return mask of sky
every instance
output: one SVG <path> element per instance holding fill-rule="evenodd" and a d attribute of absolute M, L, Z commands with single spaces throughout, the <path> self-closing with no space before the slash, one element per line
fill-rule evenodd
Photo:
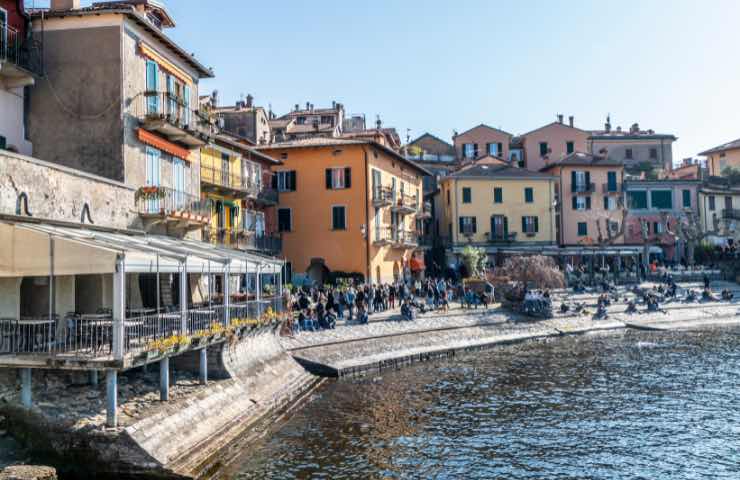
<path fill-rule="evenodd" d="M 385 126 L 396 127 L 403 140 L 428 132 L 450 141 L 454 130 L 461 132 L 482 122 L 518 135 L 555 120 L 557 114 L 574 115 L 577 128 L 601 129 L 608 113 L 614 126 L 627 127 L 636 122 L 643 128 L 676 135 L 674 162 L 740 136 L 740 42 L 736 34 L 740 11 L 740 0 L 545 1 L 441 0 L 308 1 L 166 0 L 166 5 L 178 26 L 166 33 L 215 72 L 217 78 L 200 83 L 201 95 L 218 89 L 222 104 L 229 104 L 250 93 L 256 104 L 272 108 L 278 115 L 288 112 L 295 103 L 329 107 L 334 99 L 344 104 L 347 113 L 364 113 L 371 125 L 379 114 Z"/>

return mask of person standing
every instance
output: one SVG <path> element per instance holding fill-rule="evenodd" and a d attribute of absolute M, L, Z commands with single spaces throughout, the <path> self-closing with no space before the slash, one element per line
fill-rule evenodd
<path fill-rule="evenodd" d="M 345 303 L 347 307 L 348 311 L 348 321 L 353 321 L 353 316 L 356 299 L 356 295 L 355 292 L 354 287 L 350 286 L 347 290 L 345 294 Z"/>

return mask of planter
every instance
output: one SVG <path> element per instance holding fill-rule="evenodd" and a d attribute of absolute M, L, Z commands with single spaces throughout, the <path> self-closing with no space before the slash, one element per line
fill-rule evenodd
<path fill-rule="evenodd" d="M 156 350 L 151 350 L 146 352 L 141 356 L 143 357 L 145 361 L 150 361 L 155 359 L 159 357 L 160 356 L 160 352 Z"/>

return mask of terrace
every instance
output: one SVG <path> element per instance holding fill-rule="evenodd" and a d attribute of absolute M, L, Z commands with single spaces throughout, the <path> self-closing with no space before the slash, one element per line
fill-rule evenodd
<path fill-rule="evenodd" d="M 10 26 L 3 23 L 0 27 L 0 78 L 7 88 L 16 88 L 34 84 L 34 77 L 43 75 L 43 65 L 41 53 L 41 42 L 25 36 Z"/>

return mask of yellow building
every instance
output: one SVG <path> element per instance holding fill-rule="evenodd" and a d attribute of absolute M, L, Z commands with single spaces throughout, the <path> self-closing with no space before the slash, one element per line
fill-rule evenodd
<path fill-rule="evenodd" d="M 740 139 L 712 148 L 698 154 L 707 157 L 707 168 L 710 176 L 721 176 L 726 168 L 740 169 Z"/>
<path fill-rule="evenodd" d="M 275 186 L 279 189 L 278 228 L 282 236 L 284 255 L 289 263 L 289 276 L 296 284 L 308 279 L 323 283 L 338 275 L 356 275 L 375 282 L 390 282 L 403 277 L 411 268 L 411 259 L 418 247 L 417 224 L 428 214 L 422 200 L 422 177 L 428 173 L 396 152 L 374 141 L 321 138 L 314 138 L 275 144 L 260 150 L 281 161 L 282 165 L 275 168 Z"/>
<path fill-rule="evenodd" d="M 440 192 L 442 205 L 439 230 L 451 258 L 455 257 L 467 245 L 482 247 L 490 254 L 507 251 L 536 251 L 545 246 L 555 246 L 557 241 L 554 210 L 556 176 L 525 170 L 497 162 L 477 162 L 472 165 L 451 174 L 441 180 Z"/>
<path fill-rule="evenodd" d="M 217 244 L 245 250 L 258 250 L 273 254 L 279 253 L 279 241 L 274 235 L 276 222 L 274 208 L 277 203 L 277 195 L 272 186 L 272 178 L 271 167 L 280 163 L 272 158 L 255 150 L 250 146 L 228 135 L 220 134 L 201 149 L 201 165 L 200 169 L 201 189 L 204 197 L 211 200 L 212 207 L 210 224 L 203 232 L 204 240 Z"/>

